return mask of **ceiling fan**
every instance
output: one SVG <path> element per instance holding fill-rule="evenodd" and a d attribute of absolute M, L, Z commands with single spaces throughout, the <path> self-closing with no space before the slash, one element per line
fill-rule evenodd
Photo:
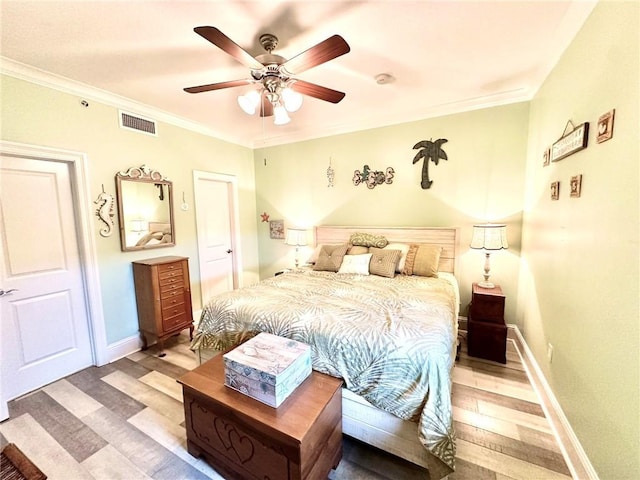
<path fill-rule="evenodd" d="M 302 94 L 333 103 L 339 103 L 344 97 L 345 93 L 298 79 L 295 76 L 311 68 L 327 62 L 349 52 L 351 48 L 341 36 L 334 35 L 290 59 L 272 53 L 278 43 L 278 38 L 272 34 L 264 34 L 260 36 L 260 43 L 267 53 L 254 57 L 215 27 L 209 26 L 194 27 L 195 32 L 233 57 L 250 70 L 251 78 L 235 80 L 184 88 L 187 93 L 198 93 L 248 85 L 259 85 L 259 88 L 250 91 L 246 94 L 238 97 L 238 102 L 245 113 L 254 114 L 259 105 L 260 117 L 274 116 L 276 124 L 288 123 L 289 119 L 287 111 L 292 112 L 301 107 Z"/>

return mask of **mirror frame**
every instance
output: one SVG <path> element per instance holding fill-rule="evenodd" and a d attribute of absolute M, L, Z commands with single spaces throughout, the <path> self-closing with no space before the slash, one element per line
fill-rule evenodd
<path fill-rule="evenodd" d="M 157 171 L 145 165 L 138 167 L 132 167 L 125 171 L 121 171 L 115 174 L 118 211 L 119 226 L 122 251 L 136 251 L 159 248 L 172 247 L 176 245 L 175 236 L 175 228 L 173 206 L 173 183 Z M 124 211 L 124 203 L 127 201 L 123 197 L 122 181 L 129 181 L 166 186 L 169 211 L 169 221 L 171 228 L 171 242 L 137 246 L 127 246 L 126 241 Z"/>

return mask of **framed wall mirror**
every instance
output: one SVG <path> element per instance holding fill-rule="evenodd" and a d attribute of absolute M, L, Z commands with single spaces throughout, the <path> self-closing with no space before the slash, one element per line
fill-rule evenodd
<path fill-rule="evenodd" d="M 173 199 L 172 182 L 158 172 L 145 165 L 116 173 L 116 185 L 119 225 L 122 251 L 133 251 L 156 248 L 175 246 L 175 231 L 173 215 Z"/>

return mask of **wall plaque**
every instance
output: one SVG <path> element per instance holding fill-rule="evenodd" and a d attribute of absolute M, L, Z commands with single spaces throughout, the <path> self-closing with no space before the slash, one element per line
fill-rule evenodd
<path fill-rule="evenodd" d="M 558 161 L 579 151 L 586 148 L 588 141 L 589 123 L 585 122 L 562 136 L 559 140 L 554 143 L 551 148 L 551 161 Z"/>

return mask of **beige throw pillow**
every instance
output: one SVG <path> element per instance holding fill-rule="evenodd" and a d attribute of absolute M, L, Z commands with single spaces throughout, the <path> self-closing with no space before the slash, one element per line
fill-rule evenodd
<path fill-rule="evenodd" d="M 347 252 L 347 255 L 356 255 L 367 254 L 369 250 L 369 248 L 364 246 L 353 245 L 349 245 Z"/>
<path fill-rule="evenodd" d="M 402 252 L 399 250 L 385 250 L 380 248 L 370 247 L 368 252 L 372 254 L 369 267 L 370 274 L 393 278 L 395 276 L 395 272 Z"/>
<path fill-rule="evenodd" d="M 403 273 L 407 275 L 414 275 L 430 277 L 437 277 L 437 275 L 442 247 L 431 245 L 411 245 L 405 263 Z"/>
<path fill-rule="evenodd" d="M 339 245 L 323 245 L 321 249 L 316 262 L 313 267 L 313 270 L 320 271 L 325 271 L 338 272 L 344 257 L 348 248 L 348 244 L 343 244 Z"/>

